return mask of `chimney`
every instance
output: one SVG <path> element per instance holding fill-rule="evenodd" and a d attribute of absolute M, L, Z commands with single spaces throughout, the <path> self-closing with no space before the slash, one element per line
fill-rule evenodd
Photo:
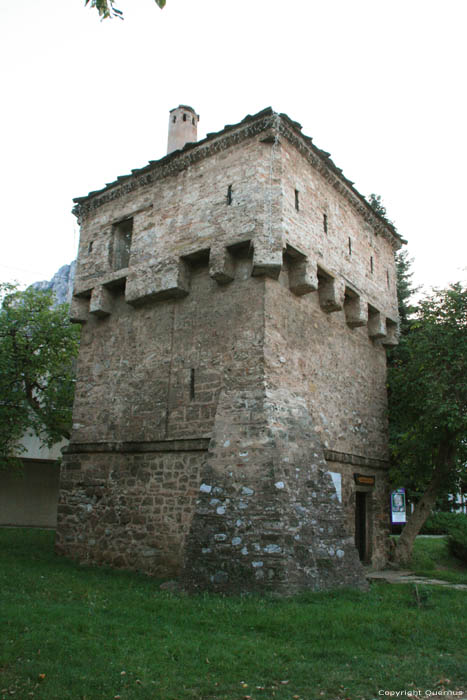
<path fill-rule="evenodd" d="M 190 106 L 180 105 L 176 108 L 170 110 L 168 136 L 167 154 L 183 148 L 188 143 L 197 141 L 197 125 L 199 120 L 199 116 Z"/>

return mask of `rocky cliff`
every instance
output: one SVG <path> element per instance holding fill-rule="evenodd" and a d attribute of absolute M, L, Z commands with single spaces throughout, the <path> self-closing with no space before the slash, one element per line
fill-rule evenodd
<path fill-rule="evenodd" d="M 56 300 L 55 303 L 56 305 L 64 303 L 71 303 L 76 266 L 76 260 L 67 265 L 63 265 L 55 274 L 50 281 L 40 281 L 36 282 L 31 285 L 33 288 L 46 291 L 48 290 L 52 290 Z"/>

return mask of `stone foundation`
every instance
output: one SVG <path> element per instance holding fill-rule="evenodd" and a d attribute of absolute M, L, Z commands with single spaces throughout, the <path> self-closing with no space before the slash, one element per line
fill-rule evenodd
<path fill-rule="evenodd" d="M 80 452 L 72 452 L 78 448 L 71 446 L 63 459 L 56 542 L 57 551 L 82 561 L 137 570 L 159 577 L 174 577 L 180 573 L 182 557 L 198 494 L 201 468 L 204 454 L 204 442 L 193 451 L 186 445 L 172 445 L 173 451 L 161 451 L 165 446 L 160 444 L 157 452 L 131 453 L 118 446 L 118 452 L 111 452 L 108 445 L 105 452 L 91 452 L 96 446 L 80 446 Z"/>

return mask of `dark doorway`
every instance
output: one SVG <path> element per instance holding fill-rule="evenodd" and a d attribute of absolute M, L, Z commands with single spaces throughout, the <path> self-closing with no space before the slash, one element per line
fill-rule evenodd
<path fill-rule="evenodd" d="M 355 544 L 358 551 L 360 560 L 363 562 L 367 560 L 367 538 L 366 534 L 367 528 L 367 493 L 356 491 L 355 526 Z"/>

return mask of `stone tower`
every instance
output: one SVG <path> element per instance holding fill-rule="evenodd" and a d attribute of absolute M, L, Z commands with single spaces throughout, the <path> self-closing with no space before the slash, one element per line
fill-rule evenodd
<path fill-rule="evenodd" d="M 156 576 L 179 576 L 186 588 L 228 591 L 275 590 L 282 593 L 365 583 L 361 562 L 384 565 L 389 524 L 387 504 L 386 348 L 397 342 L 397 309 L 394 252 L 402 242 L 392 225 L 378 216 L 328 156 L 303 135 L 299 124 L 269 108 L 196 143 L 169 142 L 175 151 L 75 202 L 81 233 L 71 318 L 83 325 L 77 376 L 72 439 L 63 463 L 56 550 L 83 560 L 143 570 Z M 178 118 L 188 108 L 180 107 L 170 113 Z"/>

